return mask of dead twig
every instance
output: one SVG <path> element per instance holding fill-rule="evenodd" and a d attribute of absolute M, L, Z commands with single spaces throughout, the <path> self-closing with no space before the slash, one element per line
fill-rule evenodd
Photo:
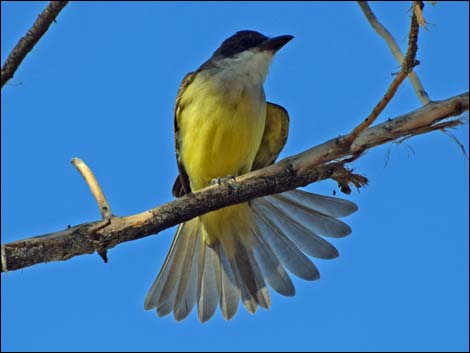
<path fill-rule="evenodd" d="M 102 219 L 109 219 L 112 215 L 111 209 L 107 200 L 99 184 L 94 175 L 88 166 L 79 158 L 74 158 L 70 161 L 74 165 L 85 180 L 89 187 L 99 207 Z"/>

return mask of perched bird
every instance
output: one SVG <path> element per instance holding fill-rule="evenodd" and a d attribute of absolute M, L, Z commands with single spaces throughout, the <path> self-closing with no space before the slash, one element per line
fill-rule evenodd
<path fill-rule="evenodd" d="M 294 286 L 286 270 L 306 280 L 319 279 L 319 271 L 306 255 L 329 260 L 338 256 L 337 250 L 321 236 L 341 237 L 351 233 L 350 227 L 337 219 L 348 215 L 357 210 L 357 206 L 352 202 L 338 198 L 322 196 L 298 190 L 293 190 L 279 194 L 260 198 L 207 213 L 179 225 L 171 247 L 163 265 L 145 300 L 145 309 L 155 309 L 160 317 L 173 312 L 176 321 L 186 318 L 197 303 L 199 321 L 204 322 L 211 318 L 219 305 L 224 319 L 231 319 L 236 313 L 240 300 L 250 313 L 255 313 L 258 306 L 268 309 L 271 303 L 268 286 L 284 296 L 294 296 Z M 173 187 L 173 194 L 177 197 L 208 186 L 215 179 L 229 176 L 234 177 L 273 164 L 285 144 L 288 135 L 289 115 L 283 107 L 266 101 L 263 85 L 274 54 L 294 37 L 289 34 L 270 38 L 258 32 L 243 30 L 226 39 L 210 58 L 195 71 L 185 75 L 177 95 L 174 116 L 176 153 L 179 174 Z"/>

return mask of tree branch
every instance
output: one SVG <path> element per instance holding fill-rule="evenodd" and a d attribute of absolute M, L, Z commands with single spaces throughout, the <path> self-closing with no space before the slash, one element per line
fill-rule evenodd
<path fill-rule="evenodd" d="M 49 4 L 38 17 L 32 26 L 28 31 L 25 36 L 23 36 L 9 55 L 1 70 L 1 86 L 2 88 L 7 81 L 11 79 L 19 66 L 28 53 L 29 53 L 48 29 L 51 24 L 55 19 L 61 10 L 67 5 L 68 1 L 51 1 Z"/>
<path fill-rule="evenodd" d="M 96 250 L 109 249 L 121 243 L 145 237 L 210 211 L 258 197 L 290 190 L 317 181 L 329 178 L 335 179 L 346 193 L 350 183 L 359 188 L 367 181 L 364 177 L 352 173 L 346 164 L 359 157 L 364 151 L 385 143 L 437 130 L 445 130 L 464 123 L 461 118 L 448 119 L 469 110 L 469 92 L 442 101 L 432 102 L 419 109 L 365 130 L 353 143 L 348 151 L 344 151 L 344 142 L 350 135 L 340 136 L 299 154 L 285 159 L 271 166 L 237 177 L 236 181 L 208 187 L 147 211 L 137 214 L 124 217 L 111 217 L 107 226 L 103 221 L 84 223 L 68 229 L 6 244 L 1 246 L 1 262 L 2 272 L 19 269 L 43 262 L 66 260 L 75 256 L 92 253 Z"/>
<path fill-rule="evenodd" d="M 375 31 L 385 40 L 391 51 L 396 60 L 402 65 L 404 61 L 404 57 L 401 51 L 394 38 L 391 34 L 378 20 L 366 1 L 357 1 L 367 19 Z M 427 104 L 431 101 L 422 84 L 416 72 L 411 71 L 408 76 L 417 95 L 423 105 Z M 415 12 L 412 13 L 415 15 Z"/>
<path fill-rule="evenodd" d="M 373 123 L 391 100 L 401 84 L 412 70 L 416 63 L 415 59 L 418 47 L 417 46 L 419 27 L 416 14 L 413 12 L 411 20 L 407 52 L 401 65 L 401 69 L 397 76 L 395 77 L 384 96 L 374 108 L 367 118 L 352 131 L 346 141 L 347 149 L 356 140 L 359 135 Z"/>

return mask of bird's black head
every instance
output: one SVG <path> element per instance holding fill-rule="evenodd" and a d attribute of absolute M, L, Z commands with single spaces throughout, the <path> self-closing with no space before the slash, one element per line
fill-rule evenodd
<path fill-rule="evenodd" d="M 230 57 L 249 49 L 258 48 L 261 50 L 270 50 L 274 52 L 281 48 L 281 47 L 294 37 L 289 35 L 270 38 L 258 32 L 249 30 L 242 30 L 244 31 L 239 31 L 224 41 L 218 49 L 214 52 L 213 57 L 225 58 Z"/>
<path fill-rule="evenodd" d="M 242 30 L 244 31 L 239 31 L 225 40 L 220 46 L 213 54 L 214 57 L 230 57 L 241 52 L 257 46 L 269 38 L 258 32 L 247 30 Z"/>

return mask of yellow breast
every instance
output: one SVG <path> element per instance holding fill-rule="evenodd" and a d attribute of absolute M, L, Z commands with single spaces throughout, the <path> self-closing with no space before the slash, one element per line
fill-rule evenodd
<path fill-rule="evenodd" d="M 262 87 L 246 87 L 234 85 L 230 87 L 223 87 L 212 84 L 199 74 L 188 87 L 181 98 L 181 103 L 184 108 L 178 118 L 180 146 L 180 157 L 189 178 L 192 190 L 197 190 L 207 186 L 211 180 L 219 177 L 234 176 L 240 175 L 249 171 L 260 145 L 265 125 L 266 109 L 266 104 Z"/>

